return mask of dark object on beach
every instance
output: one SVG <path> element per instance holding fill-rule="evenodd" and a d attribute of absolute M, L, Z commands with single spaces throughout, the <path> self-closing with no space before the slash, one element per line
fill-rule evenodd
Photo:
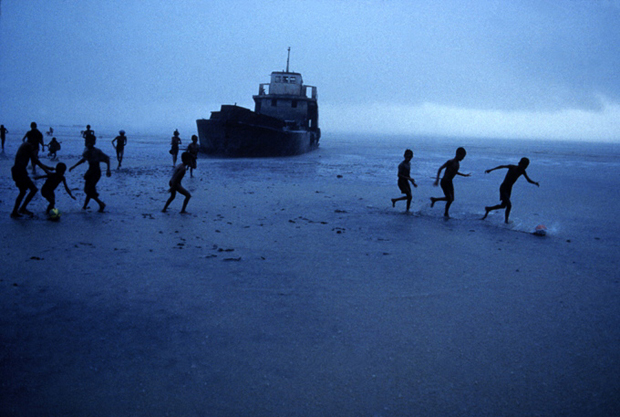
<path fill-rule="evenodd" d="M 319 147 L 320 131 L 318 124 L 317 87 L 303 85 L 301 73 L 289 72 L 288 58 L 286 71 L 272 72 L 270 84 L 260 84 L 258 95 L 253 96 L 255 107 L 254 111 L 234 105 L 222 105 L 220 111 L 212 112 L 210 119 L 198 119 L 197 126 L 201 151 L 210 155 L 234 157 L 259 157 L 295 155 L 305 153 Z"/>
<path fill-rule="evenodd" d="M 533 233 L 534 235 L 538 236 L 543 237 L 547 235 L 547 227 L 544 225 L 540 224 L 538 225 L 537 225 Z"/>
<path fill-rule="evenodd" d="M 55 137 L 53 137 L 47 146 L 48 146 L 48 157 L 49 157 L 53 160 L 57 158 L 57 153 L 61 148 L 60 141 L 59 143 Z"/>

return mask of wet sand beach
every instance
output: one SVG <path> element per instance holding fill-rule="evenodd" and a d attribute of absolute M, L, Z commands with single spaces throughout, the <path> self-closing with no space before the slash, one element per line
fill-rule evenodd
<path fill-rule="evenodd" d="M 193 194 L 186 216 L 179 213 L 182 195 L 162 214 L 171 167 L 167 159 L 153 161 L 125 159 L 124 168 L 101 180 L 98 187 L 107 212 L 83 211 L 83 169 L 66 177 L 78 200 L 73 202 L 60 187 L 56 192 L 62 220 L 53 223 L 44 218 L 45 201 L 39 195 L 29 204 L 37 219 L 9 219 L 17 191 L 10 178 L 11 157 L 0 160 L 0 252 L 2 259 L 0 286 L 0 415 L 5 416 L 494 416 L 610 416 L 620 414 L 620 319 L 617 244 L 600 235 L 574 237 L 566 233 L 543 238 L 502 226 L 499 214 L 484 222 L 465 216 L 446 221 L 441 218 L 443 207 L 430 211 L 427 198 L 438 189 L 414 189 L 413 213 L 404 214 L 404 203 L 393 210 L 389 199 L 397 195 L 394 172 L 387 184 L 354 180 L 348 167 L 321 168 L 317 161 L 330 155 L 320 150 L 312 155 L 290 158 L 286 163 L 262 161 L 260 170 L 253 161 L 200 158 L 194 179 L 187 174 L 182 184 Z"/>

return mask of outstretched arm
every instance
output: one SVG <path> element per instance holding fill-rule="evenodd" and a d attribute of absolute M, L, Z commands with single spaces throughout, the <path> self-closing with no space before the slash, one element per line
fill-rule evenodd
<path fill-rule="evenodd" d="M 524 170 L 523 176 L 524 174 L 525 179 L 530 183 L 535 185 L 539 187 L 540 186 L 539 183 L 534 181 L 530 179 L 525 171 Z"/>
<path fill-rule="evenodd" d="M 491 169 L 485 170 L 485 173 L 489 173 L 495 170 L 500 169 L 507 169 L 510 167 L 507 165 L 501 165 Z"/>
<path fill-rule="evenodd" d="M 52 167 L 42 164 L 38 158 L 32 160 L 36 163 L 35 164 L 43 169 L 46 173 L 50 173 L 48 172 L 53 171 L 56 169 L 53 167 Z"/>
<path fill-rule="evenodd" d="M 83 158 L 81 160 L 76 163 L 76 164 L 69 168 L 69 171 L 71 171 L 78 166 L 87 161 L 85 160 L 87 159 Z"/>
<path fill-rule="evenodd" d="M 469 177 L 471 175 L 470 173 L 464 174 L 460 172 L 457 172 L 456 176 L 457 175 L 465 177 Z"/>

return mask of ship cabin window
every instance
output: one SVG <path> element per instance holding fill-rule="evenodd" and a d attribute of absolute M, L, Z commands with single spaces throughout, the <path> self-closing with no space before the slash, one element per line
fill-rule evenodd
<path fill-rule="evenodd" d="M 271 105 L 272 107 L 276 107 L 277 105 L 277 99 L 272 99 L 271 101 Z"/>
<path fill-rule="evenodd" d="M 292 104 L 291 102 L 292 108 L 297 108 L 297 104 L 298 104 L 297 100 L 292 100 Z"/>
<path fill-rule="evenodd" d="M 276 83 L 285 83 L 296 84 L 296 76 L 276 76 L 275 79 Z"/>

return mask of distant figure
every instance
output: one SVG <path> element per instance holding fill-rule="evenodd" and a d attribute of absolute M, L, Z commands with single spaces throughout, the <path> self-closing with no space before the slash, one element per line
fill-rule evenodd
<path fill-rule="evenodd" d="M 27 132 L 22 139 L 23 143 L 25 141 L 31 144 L 34 150 L 34 154 L 38 160 L 38 155 L 40 147 L 44 149 L 45 145 L 43 141 L 43 135 L 37 128 L 36 122 L 31 122 L 31 130 Z M 35 160 L 33 158 L 32 163 L 32 169 L 34 175 L 36 172 L 35 164 Z"/>
<path fill-rule="evenodd" d="M 60 144 L 54 136 L 47 146 L 48 148 L 48 157 L 50 157 L 54 161 L 57 157 L 57 151 L 61 149 L 61 145 Z"/>
<path fill-rule="evenodd" d="M 190 177 L 193 177 L 193 171 L 197 166 L 197 161 L 199 150 L 198 138 L 196 135 L 192 135 L 191 140 L 193 141 L 188 145 L 187 150 L 188 154 L 189 153 L 191 157 L 190 172 Z"/>
<path fill-rule="evenodd" d="M 85 150 L 88 150 L 91 143 L 93 147 L 94 147 L 96 143 L 96 138 L 94 130 L 92 130 L 90 125 L 86 125 L 86 130 L 82 131 L 81 130 L 81 134 L 84 139 Z"/>
<path fill-rule="evenodd" d="M 41 189 L 41 194 L 49 203 L 45 213 L 48 214 L 55 206 L 55 190 L 61 182 L 63 183 L 66 191 L 73 200 L 77 199 L 72 194 L 66 182 L 64 175 L 67 168 L 65 164 L 61 162 L 56 165 L 56 169 L 54 173 L 48 173 L 47 175 L 35 177 L 35 179 L 47 178 Z"/>
<path fill-rule="evenodd" d="M 0 136 L 2 148 L 2 152 L 4 153 L 5 148 L 6 134 L 10 132 L 5 128 L 5 126 L 4 125 L 0 125 Z"/>
<path fill-rule="evenodd" d="M 95 200 L 99 205 L 99 212 L 103 212 L 106 205 L 99 199 L 99 195 L 96 189 L 96 186 L 101 176 L 100 162 L 103 162 L 107 164 L 106 176 L 111 177 L 110 164 L 110 158 L 98 148 L 89 143 L 87 150 L 83 154 L 82 159 L 69 169 L 71 172 L 76 166 L 88 161 L 89 167 L 84 176 L 85 182 L 84 190 L 86 194 L 86 198 L 83 207 L 84 210 L 86 210 L 91 199 Z"/>
<path fill-rule="evenodd" d="M 406 195 L 401 197 L 391 199 L 394 208 L 397 201 L 407 200 L 406 209 L 409 212 L 412 199 L 412 193 L 409 181 L 414 187 L 418 187 L 415 181 L 410 175 L 410 162 L 413 157 L 413 152 L 408 148 L 404 153 L 404 159 L 398 166 L 398 186 L 402 194 Z"/>
<path fill-rule="evenodd" d="M 120 169 L 124 153 L 124 148 L 127 143 L 127 138 L 124 130 L 120 130 L 119 135 L 112 140 L 112 144 L 116 151 L 117 161 L 118 161 L 118 165 L 117 169 Z"/>
<path fill-rule="evenodd" d="M 173 160 L 173 166 L 176 166 L 176 163 L 179 150 L 179 147 L 182 142 L 181 141 L 178 130 L 175 130 L 171 139 L 171 148 L 169 152 L 172 156 Z"/>
<path fill-rule="evenodd" d="M 539 183 L 534 181 L 529 178 L 526 172 L 526 169 L 529 165 L 530 159 L 523 157 L 517 165 L 501 165 L 485 171 L 486 174 L 498 169 L 509 169 L 500 187 L 500 198 L 501 204 L 489 207 L 485 207 L 485 214 L 481 219 L 485 219 L 491 211 L 502 209 L 505 209 L 505 223 L 509 223 L 509 217 L 512 206 L 510 199 L 513 185 L 522 174 L 528 182 L 539 187 Z"/>
<path fill-rule="evenodd" d="M 171 179 L 169 182 L 170 187 L 169 191 L 171 194 L 164 207 L 162 212 L 166 212 L 167 209 L 170 204 L 175 198 L 177 191 L 186 197 L 183 203 L 181 213 L 187 213 L 186 210 L 187 205 L 192 195 L 183 187 L 181 183 L 184 176 L 186 172 L 186 166 L 190 166 L 192 159 L 191 155 L 187 152 L 183 152 L 181 156 L 182 163 L 177 166 L 174 171 Z"/>
<path fill-rule="evenodd" d="M 54 132 L 53 128 L 51 126 L 48 131 L 45 133 L 49 136 L 52 136 Z"/>
<path fill-rule="evenodd" d="M 27 206 L 38 190 L 33 182 L 28 175 L 27 166 L 30 159 L 35 164 L 39 166 L 47 173 L 55 169 L 45 165 L 40 162 L 37 156 L 34 146 L 29 142 L 24 142 L 18 149 L 15 156 L 15 163 L 11 170 L 12 177 L 19 190 L 11 216 L 12 218 L 16 218 L 20 217 L 24 214 L 31 216 L 34 214 L 27 210 Z M 26 196 L 27 190 L 31 192 Z M 20 206 L 23 199 L 23 204 Z"/>
<path fill-rule="evenodd" d="M 431 197 L 431 209 L 437 201 L 446 201 L 444 216 L 445 218 L 449 218 L 449 209 L 455 198 L 454 187 L 452 182 L 455 176 L 458 175 L 469 178 L 470 174 L 459 173 L 460 163 L 466 156 L 466 152 L 464 148 L 460 147 L 456 150 L 455 158 L 449 160 L 440 167 L 437 173 L 437 177 L 434 183 L 434 187 L 438 185 L 440 181 L 439 178 L 442 170 L 445 168 L 445 172 L 440 184 L 444 193 L 444 197 L 438 198 Z"/>

